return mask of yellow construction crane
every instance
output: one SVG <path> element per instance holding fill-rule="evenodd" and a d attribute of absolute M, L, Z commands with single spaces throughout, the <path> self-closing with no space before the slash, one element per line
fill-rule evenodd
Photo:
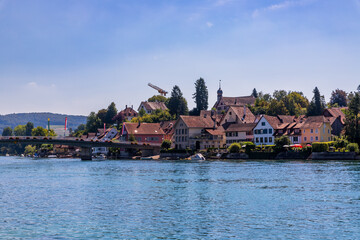
<path fill-rule="evenodd" d="M 158 91 L 160 95 L 161 94 L 162 96 L 166 96 L 166 95 L 168 92 L 162 89 L 157 86 L 154 85 L 150 83 L 148 83 L 148 87 L 149 86 L 154 89 Z"/>

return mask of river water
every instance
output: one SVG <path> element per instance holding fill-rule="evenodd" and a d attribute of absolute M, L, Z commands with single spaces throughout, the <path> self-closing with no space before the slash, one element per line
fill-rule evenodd
<path fill-rule="evenodd" d="M 354 162 L 247 161 L 230 162 L 224 161 L 207 162 L 175 161 L 139 161 L 127 160 L 119 161 L 83 162 L 77 159 L 38 159 L 7 157 L 0 157 L 0 239 L 159 239 L 360 239 L 360 163 Z"/>

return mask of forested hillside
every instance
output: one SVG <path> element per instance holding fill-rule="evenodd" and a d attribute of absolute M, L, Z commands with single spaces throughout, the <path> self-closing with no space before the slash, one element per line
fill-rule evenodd
<path fill-rule="evenodd" d="M 49 117 L 51 125 L 64 125 L 65 121 L 65 117 L 68 117 L 68 125 L 67 123 L 68 128 L 76 129 L 78 125 L 86 123 L 86 116 L 74 115 L 69 115 L 50 113 L 18 113 L 14 114 L 0 115 L 0 135 L 5 127 L 9 127 L 13 128 L 19 125 L 24 125 L 28 122 L 32 122 L 36 128 L 38 126 L 46 127 L 48 122 Z"/>

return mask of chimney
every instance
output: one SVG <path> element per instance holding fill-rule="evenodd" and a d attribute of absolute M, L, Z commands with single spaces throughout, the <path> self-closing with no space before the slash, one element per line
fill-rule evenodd
<path fill-rule="evenodd" d="M 126 108 L 127 110 L 127 106 L 126 104 Z"/>
<path fill-rule="evenodd" d="M 141 124 L 141 121 L 139 119 L 137 128 L 139 128 Z"/>

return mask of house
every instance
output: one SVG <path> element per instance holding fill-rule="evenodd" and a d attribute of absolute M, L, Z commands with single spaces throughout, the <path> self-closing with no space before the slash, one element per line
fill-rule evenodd
<path fill-rule="evenodd" d="M 217 92 L 217 101 L 214 105 L 213 108 L 216 109 L 217 113 L 220 114 L 226 112 L 229 108 L 231 106 L 239 106 L 254 105 L 256 99 L 252 96 L 232 97 L 224 97 L 223 95 L 223 91 L 221 90 L 221 86 L 220 86 Z"/>
<path fill-rule="evenodd" d="M 161 144 L 162 142 L 165 138 L 165 134 L 163 130 L 160 126 L 160 123 L 132 123 L 126 122 L 123 124 L 122 133 L 121 131 L 122 140 L 129 141 L 130 141 L 130 135 L 134 136 L 135 140 L 140 143 L 146 143 Z"/>
<path fill-rule="evenodd" d="M 97 137 L 93 138 L 93 140 L 102 141 L 100 142 L 110 141 L 118 136 L 118 131 L 114 128 L 108 128 L 104 132 L 102 128 L 101 131 L 98 131 L 99 135 Z M 106 147 L 93 147 L 92 150 L 92 154 L 95 155 L 103 154 L 107 155 L 109 151 L 110 150 Z"/>
<path fill-rule="evenodd" d="M 256 123 L 225 123 L 223 126 L 226 138 L 226 145 L 229 146 L 233 143 L 242 142 L 249 142 L 247 141 L 253 142 L 254 139 L 253 130 L 256 125 Z"/>
<path fill-rule="evenodd" d="M 310 116 L 306 118 L 306 120 L 298 127 L 301 131 L 300 143 L 305 144 L 315 142 L 325 142 L 330 141 L 332 140 L 331 129 L 331 123 L 330 119 L 323 116 Z"/>
<path fill-rule="evenodd" d="M 256 116 L 245 106 L 230 106 L 226 113 L 223 116 L 220 124 L 223 128 L 225 133 L 226 139 L 226 145 L 228 146 L 236 142 L 253 141 L 254 136 L 253 135 L 253 129 L 255 126 Z"/>
<path fill-rule="evenodd" d="M 174 132 L 173 141 L 176 149 L 184 149 L 188 148 L 195 149 L 205 149 L 211 147 L 217 148 L 225 146 L 225 134 L 222 128 L 217 126 L 216 119 L 213 119 L 211 115 L 208 111 L 203 111 L 201 116 L 185 116 L 181 115 L 174 125 Z"/>
<path fill-rule="evenodd" d="M 126 105 L 125 109 L 119 112 L 113 119 L 114 120 L 118 122 L 123 122 L 128 121 L 130 122 L 133 118 L 138 116 L 138 113 L 134 110 L 132 106 L 130 107 L 129 107 Z"/>
<path fill-rule="evenodd" d="M 139 113 L 142 108 L 144 110 L 146 114 L 150 114 L 154 112 L 154 111 L 158 109 L 162 110 L 166 110 L 168 109 L 165 104 L 164 102 L 150 102 L 142 101 L 138 109 L 138 111 Z"/>
<path fill-rule="evenodd" d="M 172 141 L 172 139 L 174 132 L 174 126 L 176 122 L 175 120 L 171 121 L 164 121 L 160 122 L 160 126 L 163 130 L 165 134 L 164 140 L 168 140 Z"/>
<path fill-rule="evenodd" d="M 346 117 L 343 111 L 342 110 L 347 108 L 328 108 L 330 109 L 325 109 L 323 115 L 326 117 L 330 118 L 331 123 L 332 133 L 333 135 L 340 136 L 341 132 L 343 129 L 345 125 L 345 121 Z"/>
<path fill-rule="evenodd" d="M 253 130 L 254 134 L 254 143 L 257 145 L 273 145 L 274 143 L 275 135 L 274 137 L 275 129 L 276 131 L 281 124 L 282 124 L 279 118 L 274 116 L 262 115 Z M 283 130 L 283 125 L 281 130 L 282 132 Z"/>

